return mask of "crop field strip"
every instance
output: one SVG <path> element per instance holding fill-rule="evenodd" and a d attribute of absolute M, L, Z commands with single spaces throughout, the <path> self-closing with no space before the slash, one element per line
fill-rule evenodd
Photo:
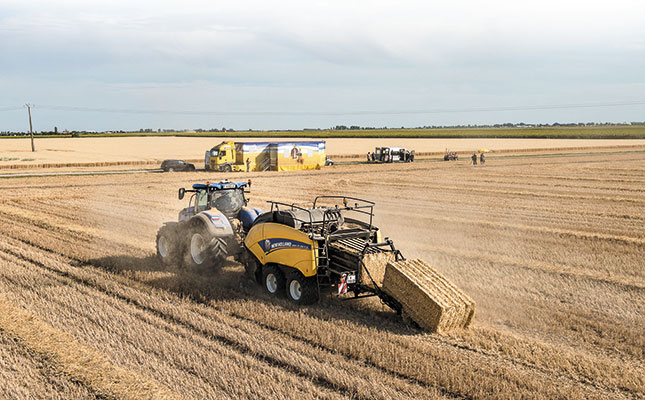
<path fill-rule="evenodd" d="M 107 361 L 104 355 L 85 346 L 81 345 L 64 332 L 52 328 L 32 314 L 14 306 L 2 296 L 0 300 L 0 325 L 4 333 L 24 342 L 25 346 L 31 350 L 51 360 L 56 368 L 76 381 L 81 382 L 96 393 L 98 397 L 114 397 L 133 400 L 142 398 L 175 399 L 180 398 L 130 370 L 126 370 Z"/>
<path fill-rule="evenodd" d="M 115 293 L 107 291 L 106 294 L 114 296 L 135 306 L 143 311 L 150 312 L 161 318 L 165 321 L 171 321 L 177 324 L 181 325 L 194 333 L 200 333 L 203 338 L 211 342 L 220 342 L 227 346 L 232 347 L 239 352 L 246 355 L 253 354 L 252 359 L 257 363 L 258 359 L 266 362 L 282 375 L 282 371 L 289 372 L 294 372 L 295 368 L 291 365 L 279 361 L 269 356 L 262 357 L 262 352 L 255 351 L 240 342 L 225 336 L 218 336 L 212 333 L 197 327 L 189 322 L 184 321 L 177 319 L 154 308 L 150 308 L 129 297 L 116 295 Z M 248 371 L 242 371 L 238 368 L 232 368 L 234 365 L 243 364 L 240 360 L 232 360 L 237 362 L 230 365 L 226 365 L 226 361 L 222 359 L 227 355 L 214 353 L 216 354 L 210 354 L 210 361 L 216 361 L 219 368 L 224 368 L 234 376 L 238 376 L 243 372 L 245 373 L 247 379 L 257 380 L 257 378 L 253 379 L 253 376 L 248 376 Z M 298 381 L 282 382 L 276 378 L 275 374 L 269 374 L 269 371 L 256 365 L 250 365 L 248 369 L 250 371 L 256 371 L 263 372 L 269 379 L 273 379 L 275 384 L 283 385 L 287 387 L 294 386 L 298 388 L 303 388 L 304 392 L 293 393 L 291 394 L 302 396 L 306 394 L 307 385 L 298 385 Z M 214 386 L 220 386 L 223 390 L 227 387 L 233 383 L 229 382 L 217 385 L 217 382 L 210 382 L 209 376 L 201 375 L 200 377 Z M 317 382 L 323 386 L 333 387 L 333 384 L 323 379 L 315 380 L 314 378 L 313 383 Z M 181 365 L 175 359 L 175 363 L 180 367 L 188 371 L 195 370 L 189 365 Z M 295 375 L 308 381 L 310 380 L 305 372 L 301 371 Z M 174 335 L 181 335 L 181 331 L 177 329 L 169 329 L 167 333 Z M 184 343 L 191 349 L 198 351 L 200 346 L 193 344 Z M 83 321 L 91 320 L 93 313 L 85 315 L 81 315 Z M 160 336 L 160 339 L 166 341 L 170 339 L 160 334 L 160 330 L 155 329 L 156 334 Z M 265 387 L 270 386 L 271 381 L 265 381 L 263 385 L 259 385 L 259 387 Z M 101 305 L 102 307 L 93 312 L 105 312 L 105 305 Z M 190 336 L 191 342 L 199 338 L 194 334 Z M 246 395 L 258 395 L 262 393 L 247 392 Z M 231 393 L 229 390 L 229 394 L 240 396 L 246 393 Z M 126 337 L 121 338 L 127 342 L 132 340 L 132 338 Z M 153 354 L 161 360 L 162 354 Z M 101 320 L 97 320 L 93 323 L 100 324 Z M 218 394 L 221 396 L 226 393 L 223 391 Z M 374 398 L 386 398 L 382 396 L 371 397 Z M 65 306 L 65 303 L 57 305 L 60 307 Z M 130 321 L 131 326 L 136 326 L 136 324 Z M 75 310 L 75 315 L 80 313 Z M 134 314 L 129 311 L 128 315 Z M 238 335 L 242 332 L 235 332 Z M 72 311 L 77 309 L 72 307 Z M 214 377 L 219 376 L 210 374 Z M 208 393 L 207 391 L 201 394 Z M 389 393 L 390 397 L 393 394 Z M 213 347 L 209 345 L 206 347 Z M 276 347 L 274 345 L 269 347 Z M 313 360 L 306 360 L 310 362 Z M 249 339 L 249 337 L 244 338 Z"/>
<path fill-rule="evenodd" d="M 450 362 L 458 362 L 463 365 L 463 355 L 459 354 L 465 350 L 480 357 L 485 358 L 482 361 L 490 362 L 497 359 L 491 355 L 483 353 L 475 349 L 469 348 L 462 346 L 454 346 L 452 350 L 459 350 L 455 356 L 455 360 L 451 360 Z M 436 354 L 428 353 L 426 348 L 424 352 L 423 350 L 419 348 L 412 348 L 407 351 L 414 351 L 405 358 L 409 357 L 413 360 L 415 359 L 419 362 L 423 362 L 424 358 L 423 355 L 430 356 L 428 355 L 443 356 L 440 358 L 445 358 L 445 355 Z M 556 390 L 553 394 L 561 393 L 559 395 L 575 395 L 576 391 L 572 388 L 567 386 L 570 384 L 567 379 L 564 379 L 558 384 L 563 385 L 568 385 L 563 388 L 558 388 L 561 390 L 567 390 L 563 393 Z M 121 298 L 131 304 L 138 303 L 140 300 L 133 300 L 132 298 L 113 291 L 109 290 L 105 292 L 108 296 Z M 411 378 L 403 374 L 397 374 L 401 378 L 406 380 L 410 380 L 415 374 L 414 370 L 418 368 L 418 365 L 411 364 L 413 365 L 401 366 L 408 370 L 411 375 Z M 542 369 L 538 368 L 535 368 L 535 366 L 531 366 L 530 364 L 526 364 L 522 366 L 528 368 L 527 374 L 522 380 L 534 375 Z M 453 393 L 448 393 L 444 390 L 439 390 L 439 391 L 449 395 L 449 397 L 456 398 L 470 397 L 469 395 L 463 396 L 465 395 L 460 395 Z M 510 359 L 506 361 L 509 362 L 513 368 L 512 371 L 517 372 L 515 369 L 522 365 Z M 513 378 L 514 382 L 517 378 L 516 384 L 520 386 L 525 386 L 523 385 L 527 383 L 522 384 L 520 378 L 512 375 L 508 375 L 509 378 Z M 469 385 L 473 385 L 475 381 L 481 380 L 483 378 L 480 376 L 473 376 L 470 381 Z M 430 383 L 424 381 L 417 378 L 417 379 L 411 379 L 423 384 L 423 386 L 430 386 Z M 164 312 L 159 316 L 165 319 L 170 318 L 174 320 L 174 318 L 169 316 Z M 544 379 L 549 380 L 553 378 L 546 375 L 538 382 L 544 382 Z M 415 357 L 411 354 L 416 354 L 417 351 L 422 351 L 422 355 L 420 358 L 419 356 Z M 362 398 L 361 394 L 352 394 L 351 397 Z M 504 373 L 504 368 L 494 371 L 497 373 Z M 337 359 L 333 364 L 335 370 L 338 366 L 337 363 Z M 374 393 L 370 393 L 370 394 L 367 398 L 374 398 Z M 96 289 L 96 282 L 92 282 L 91 286 Z M 446 379 L 441 379 L 441 375 L 434 378 L 440 380 L 444 380 Z M 455 370 L 458 371 L 464 366 L 462 365 Z M 214 316 L 213 314 L 209 314 L 208 317 L 213 318 Z M 256 336 L 258 332 L 256 330 L 252 330 Z M 378 368 L 388 372 L 386 368 Z M 90 276 L 92 280 L 97 279 L 93 276 Z M 35 263 L 40 263 L 40 261 L 31 261 Z M 221 319 L 218 319 L 217 322 L 222 323 Z M 387 360 L 387 356 L 380 360 Z M 79 278 L 74 277 L 73 280 L 78 280 Z M 67 275 L 67 273 L 63 273 L 63 277 Z M 154 310 L 156 314 L 160 311 Z M 462 385 L 464 384 L 464 382 L 458 382 Z M 347 336 L 343 333 L 341 333 L 342 336 Z M 261 354 L 253 353 L 257 356 Z M 285 368 L 285 365 L 281 365 L 281 367 Z M 390 372 L 390 375 L 395 375 L 395 374 Z M 84 278 L 80 278 L 81 282 Z M 590 393 L 586 393 L 587 397 Z M 236 335 L 240 333 L 237 331 Z M 489 361 L 485 359 L 490 358 Z M 446 369 L 445 365 L 443 369 Z M 541 371 L 542 373 L 547 371 Z M 579 383 L 585 383 L 583 381 Z M 401 397 L 400 395 L 395 397 Z M 147 309 L 144 305 L 143 307 Z M 152 311 L 148 309 L 147 311 Z M 128 339 L 127 337 L 123 339 Z M 404 349 L 399 349 L 402 351 Z M 373 363 L 368 363 L 368 365 Z M 74 310 L 77 308 L 73 308 Z M 481 385 L 481 381 L 479 384 Z M 602 397 L 601 395 L 598 396 Z M 320 357 L 320 355 L 317 356 Z M 463 377 L 460 378 L 463 379 Z"/>
<path fill-rule="evenodd" d="M 15 398 L 80 399 L 95 399 L 96 395 L 82 384 L 75 382 L 67 376 L 58 372 L 45 360 L 25 347 L 17 338 L 6 336 L 0 331 L 0 398 Z M 38 392 L 38 397 L 33 395 Z"/>
<path fill-rule="evenodd" d="M 102 183 L 116 178 L 73 178 L 74 189 L 65 194 L 65 186 L 37 180 L 19 182 L 23 189 L 2 192 L 0 211 L 3 235 L 21 240 L 12 246 L 64 257 L 56 267 L 75 265 L 90 277 L 103 273 L 105 282 L 132 278 L 127 284 L 158 297 L 189 296 L 202 304 L 186 301 L 185 307 L 193 308 L 209 322 L 222 313 L 248 332 L 267 330 L 278 335 L 271 340 L 293 340 L 309 350 L 347 359 L 346 372 L 362 366 L 399 383 L 395 397 L 424 393 L 430 396 L 473 397 L 495 394 L 504 398 L 541 390 L 545 397 L 638 397 L 643 394 L 642 364 L 643 333 L 636 328 L 642 323 L 642 287 L 629 287 L 626 274 L 606 289 L 598 273 L 585 273 L 585 267 L 596 267 L 582 250 L 570 250 L 579 260 L 574 278 L 566 278 L 566 257 L 555 263 L 535 246 L 531 259 L 515 253 L 506 254 L 486 232 L 493 232 L 509 243 L 518 230 L 523 244 L 551 237 L 558 257 L 565 257 L 565 248 L 582 245 L 593 251 L 599 241 L 611 252 L 612 236 L 628 238 L 622 244 L 626 259 L 624 269 L 642 283 L 642 271 L 636 270 L 643 232 L 638 226 L 618 227 L 609 235 L 580 234 L 611 222 L 637 220 L 642 203 L 605 212 L 609 199 L 594 200 L 592 185 L 583 218 L 566 210 L 576 205 L 575 184 L 567 186 L 562 172 L 544 164 L 533 179 L 550 180 L 540 175 L 550 168 L 562 190 L 570 191 L 573 198 L 562 203 L 565 212 L 554 214 L 556 200 L 539 192 L 505 204 L 499 201 L 478 209 L 477 200 L 492 198 L 502 199 L 503 191 L 470 193 L 473 187 L 490 185 L 489 171 L 501 185 L 513 187 L 515 164 L 510 163 L 471 173 L 473 167 L 448 170 L 443 165 L 420 174 L 402 166 L 379 172 L 383 180 L 373 185 L 373 173 L 361 167 L 342 167 L 352 173 L 347 185 L 338 185 L 333 191 L 351 190 L 354 195 L 365 189 L 377 202 L 377 219 L 406 254 L 418 252 L 441 268 L 479 303 L 473 330 L 452 336 L 411 335 L 392 317 L 379 316 L 380 307 L 370 304 L 346 308 L 332 301 L 299 312 L 283 302 L 272 304 L 255 289 L 241 289 L 230 279 L 217 288 L 208 283 L 219 280 L 216 274 L 200 280 L 198 275 L 157 270 L 151 255 L 155 231 L 165 216 L 171 219 L 175 206 L 169 197 L 156 195 L 162 190 L 173 193 L 199 173 L 178 180 L 176 176 L 160 182 L 149 181 L 147 176 L 116 179 L 119 190 L 135 196 L 124 196 Z M 632 330 L 626 344 L 616 343 L 626 331 L 627 316 L 612 316 L 616 310 L 595 309 L 593 296 L 586 302 L 560 306 L 555 283 L 559 278 L 575 289 L 608 291 L 610 300 L 618 303 L 636 300 Z M 339 176 L 316 173 L 319 181 L 293 183 L 293 176 L 267 175 L 254 181 L 253 205 L 274 197 L 262 193 L 270 186 L 281 187 L 289 200 L 308 201 L 318 185 L 331 187 Z M 500 306 L 490 290 L 503 295 L 502 301 L 516 302 L 545 319 L 559 322 L 538 333 L 546 324 L 521 317 L 517 320 L 499 321 Z M 505 277 L 490 287 L 491 279 L 475 284 L 467 274 L 478 276 L 507 274 L 516 279 L 519 274 L 529 280 L 546 278 L 547 287 L 529 285 L 525 289 Z M 429 215 L 407 232 L 398 231 L 395 221 L 419 218 L 405 209 L 427 207 Z M 471 224 L 477 226 L 476 235 L 467 242 L 475 248 L 462 249 L 450 238 L 462 236 Z M 423 182 L 442 180 L 442 176 L 460 182 L 437 194 L 441 186 L 423 191 Z M 429 245 L 416 233 L 426 224 L 446 230 L 447 238 L 432 232 Z M 621 174 L 630 174 L 642 167 L 630 160 L 612 163 Z M 548 223 L 549 229 L 521 229 L 523 220 Z M 389 186 L 399 181 L 417 183 L 397 192 Z M 608 183 L 617 184 L 614 174 L 600 168 L 594 176 L 609 175 Z M 320 386 L 316 388 L 348 397 L 352 394 Z M 510 214 L 487 218 L 487 211 L 491 216 L 506 206 Z M 586 336 L 581 339 L 567 331 L 573 327 Z M 520 167 L 521 174 L 531 179 L 532 173 Z M 467 383 L 483 378 L 475 389 Z M 593 219 L 588 228 L 580 229 L 588 218 Z M 540 382 L 553 382 L 546 392 Z M 507 184 L 502 169 L 510 170 Z M 396 203 L 403 201 L 407 206 L 399 210 Z M 599 331 L 608 337 L 599 342 Z M 634 199 L 643 199 L 636 189 Z M 378 322 L 382 329 L 369 328 Z M 447 213 L 461 218 L 441 217 Z M 489 371 L 481 377 L 474 372 Z M 86 192 L 87 187 L 97 189 L 92 193 Z M 618 347 L 613 356 L 609 348 Z M 379 209 L 389 211 L 379 216 Z M 608 267 L 618 267 L 615 260 Z"/>
<path fill-rule="evenodd" d="M 269 335 L 262 335 L 255 324 L 251 333 L 243 336 L 243 332 L 240 328 L 233 333 L 226 336 L 214 333 L 213 329 L 202 327 L 211 324 L 202 324 L 198 326 L 185 318 L 177 317 L 175 313 L 169 313 L 163 303 L 159 306 L 150 306 L 138 296 L 132 296 L 132 290 L 120 291 L 115 291 L 97 283 L 88 281 L 73 274 L 68 274 L 55 268 L 46 267 L 41 261 L 30 261 L 32 263 L 56 273 L 61 277 L 70 279 L 91 288 L 91 292 L 100 291 L 110 297 L 114 297 L 147 312 L 151 312 L 166 321 L 171 321 L 186 327 L 195 332 L 200 333 L 210 340 L 221 342 L 243 353 L 259 357 L 285 371 L 298 370 L 298 375 L 307 380 L 311 378 L 304 368 L 302 370 L 294 368 L 290 363 L 274 359 L 272 355 L 263 356 L 262 346 L 279 349 L 269 353 L 280 354 L 280 349 L 300 352 L 304 349 L 293 348 L 285 341 L 285 337 L 279 338 L 269 336 L 277 334 L 268 330 Z M 387 381 L 388 385 L 384 394 L 380 394 L 373 389 L 365 397 L 359 393 L 352 393 L 351 385 L 347 387 L 344 394 L 359 398 L 387 398 L 392 396 L 401 397 L 408 389 L 412 397 L 421 396 L 428 396 L 430 392 L 426 390 L 418 391 L 413 387 L 405 389 L 409 386 L 404 378 L 400 383 Z M 334 370 L 328 373 L 338 374 L 342 366 L 348 362 L 342 358 L 329 352 L 326 358 L 324 353 L 317 352 L 312 358 L 306 358 L 306 354 L 301 356 L 306 359 L 303 365 L 312 366 L 312 370 L 318 370 L 315 366 L 319 359 L 326 359 L 327 369 Z M 364 377 L 370 377 L 374 371 L 360 371 L 360 366 L 354 365 L 352 369 L 353 373 L 360 373 L 361 378 L 350 375 L 344 376 L 344 381 L 349 382 L 354 381 L 362 387 L 370 390 L 370 386 L 381 386 L 377 384 L 370 385 L 364 382 L 360 385 Z M 218 313 L 209 313 L 205 316 L 215 320 L 220 324 L 227 325 L 232 323 L 227 321 Z M 321 377 L 320 382 L 325 386 L 342 388 L 341 384 L 333 383 Z M 400 385 L 405 391 L 393 392 L 388 392 L 389 387 L 396 388 Z M 233 322 L 238 327 L 245 324 L 236 317 Z M 82 318 L 82 320 L 90 319 L 94 313 L 89 313 Z M 3 249 L 4 254 L 13 254 L 12 250 Z M 247 344 L 252 342 L 257 342 L 254 349 Z M 373 377 L 380 383 L 383 377 Z M 96 293 L 84 293 L 89 297 Z M 270 343 L 280 343 L 281 347 L 276 345 Z M 71 306 L 72 311 L 78 309 Z M 65 306 L 64 302 L 58 306 Z M 132 339 L 124 337 L 126 341 Z M 94 311 L 100 312 L 101 308 Z M 323 364 L 320 369 L 325 369 Z M 101 321 L 95 321 L 98 325 Z M 175 329 L 172 333 L 177 334 Z"/>

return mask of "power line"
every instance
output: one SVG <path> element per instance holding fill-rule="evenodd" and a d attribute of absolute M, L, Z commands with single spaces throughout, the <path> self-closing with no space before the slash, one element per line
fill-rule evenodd
<path fill-rule="evenodd" d="M 398 115 L 458 113 L 486 112 L 522 111 L 586 108 L 623 107 L 625 106 L 645 105 L 645 101 L 623 101 L 619 102 L 587 103 L 559 104 L 514 106 L 457 108 L 419 109 L 415 110 L 366 110 L 344 111 L 279 111 L 275 110 L 265 111 L 244 111 L 240 110 L 222 111 L 214 111 L 210 110 L 194 111 L 162 110 L 100 107 L 98 108 L 78 106 L 40 105 L 40 109 L 60 111 L 75 112 L 115 113 L 130 114 L 142 114 L 201 115 L 228 116 L 238 115 L 249 116 L 343 116 L 370 115 Z M 7 111 L 21 108 L 20 107 L 4 107 L 0 111 Z"/>
<path fill-rule="evenodd" d="M 187 111 L 165 110 L 148 110 L 82 107 L 68 106 L 41 106 L 40 108 L 64 111 L 97 112 L 117 113 L 140 114 L 166 114 L 189 115 L 306 115 L 386 115 L 419 114 L 454 113 L 467 112 L 485 112 L 508 111 L 540 110 L 553 109 L 585 108 L 604 107 L 615 107 L 637 105 L 645 105 L 645 101 L 633 101 L 629 102 L 565 104 L 547 105 L 525 106 L 493 107 L 450 109 L 389 110 L 368 110 L 346 111 L 228 111 Z"/>

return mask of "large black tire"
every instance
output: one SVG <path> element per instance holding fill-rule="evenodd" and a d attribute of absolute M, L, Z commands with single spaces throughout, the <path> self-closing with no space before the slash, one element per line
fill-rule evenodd
<path fill-rule="evenodd" d="M 187 231 L 186 242 L 184 248 L 184 265 L 189 269 L 194 269 L 211 266 L 213 262 L 212 258 L 207 246 L 210 241 L 210 236 L 205 228 L 200 224 L 195 224 Z"/>
<path fill-rule="evenodd" d="M 318 283 L 316 277 L 306 277 L 297 271 L 289 275 L 286 281 L 286 294 L 289 300 L 297 304 L 305 305 L 315 303 L 319 298 Z"/>
<path fill-rule="evenodd" d="M 162 262 L 166 265 L 171 266 L 179 264 L 181 256 L 181 240 L 178 233 L 179 233 L 178 223 L 173 222 L 167 223 L 158 230 L 156 238 L 157 255 Z"/>
<path fill-rule="evenodd" d="M 232 168 L 230 164 L 226 164 L 223 168 L 223 171 L 226 172 L 232 172 Z"/>
<path fill-rule="evenodd" d="M 285 291 L 285 284 L 286 284 L 284 275 L 281 270 L 277 267 L 273 265 L 268 265 L 263 268 L 262 275 L 262 283 L 266 292 L 270 295 L 280 297 L 284 295 Z"/>

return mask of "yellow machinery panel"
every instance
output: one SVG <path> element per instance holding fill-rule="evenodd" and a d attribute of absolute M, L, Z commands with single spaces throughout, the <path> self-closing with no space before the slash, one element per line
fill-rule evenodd
<path fill-rule="evenodd" d="M 256 257 L 263 264 L 272 263 L 284 265 L 298 269 L 305 277 L 313 276 L 317 273 L 316 268 L 316 261 L 317 245 L 315 241 L 311 240 L 307 234 L 286 225 L 268 222 L 261 223 L 251 228 L 245 240 L 245 245 Z"/>
<path fill-rule="evenodd" d="M 315 169 L 319 169 L 326 164 L 325 141 L 283 142 L 241 142 L 225 141 L 206 152 L 205 164 L 212 170 L 219 170 L 220 166 L 230 165 L 232 171 L 246 171 L 248 166 L 249 171 L 261 171 L 272 170 L 281 171 Z"/>
<path fill-rule="evenodd" d="M 319 169 L 325 165 L 326 160 L 325 145 L 325 141 L 317 141 L 315 142 L 277 142 L 271 154 L 271 161 L 272 169 L 280 171 L 300 170 L 311 169 Z"/>

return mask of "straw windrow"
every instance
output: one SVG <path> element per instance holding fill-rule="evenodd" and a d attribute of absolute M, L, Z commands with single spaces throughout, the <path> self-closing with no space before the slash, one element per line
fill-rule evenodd
<path fill-rule="evenodd" d="M 61 372 L 91 388 L 101 397 L 123 399 L 153 399 L 166 400 L 181 398 L 157 383 L 144 377 L 133 371 L 125 369 L 110 362 L 102 353 L 81 344 L 67 334 L 52 327 L 41 320 L 35 315 L 15 306 L 4 297 L 0 295 L 0 332 L 19 340 L 30 350 L 41 355 L 48 360 Z"/>

